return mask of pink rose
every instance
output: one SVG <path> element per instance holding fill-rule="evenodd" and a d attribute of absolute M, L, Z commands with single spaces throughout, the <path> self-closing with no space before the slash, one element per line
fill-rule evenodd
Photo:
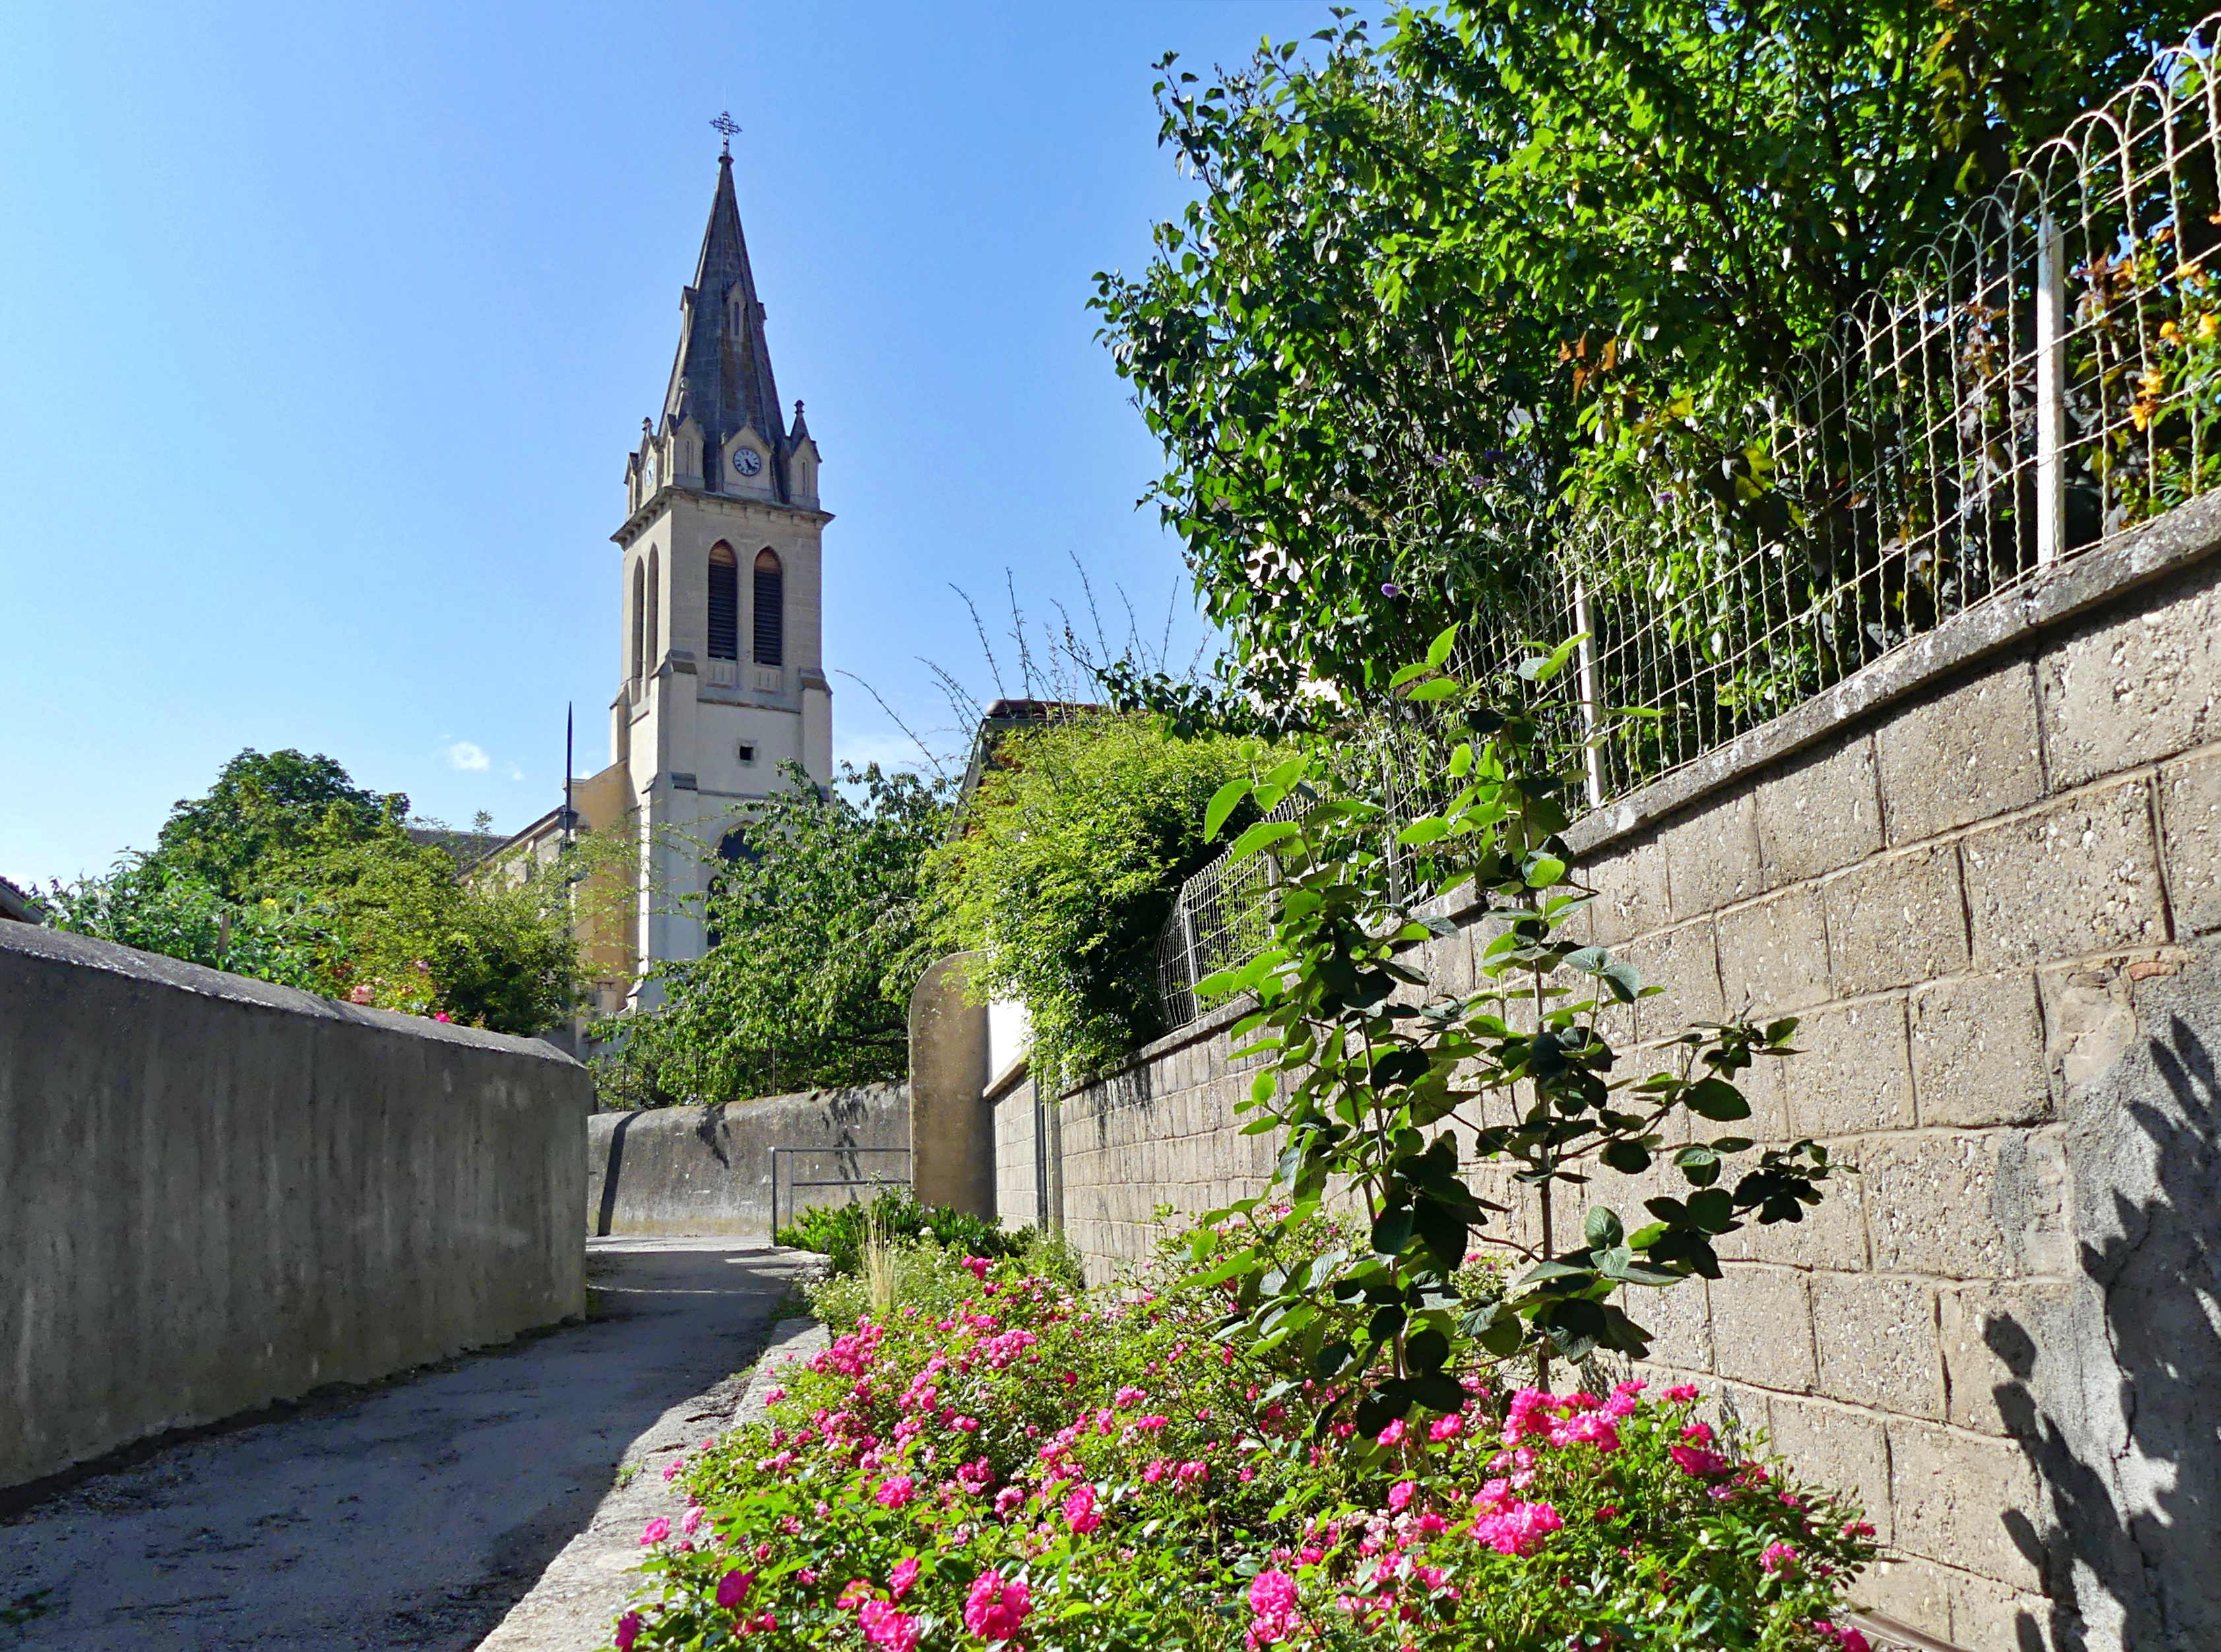
<path fill-rule="evenodd" d="M 644 1547 L 660 1542 L 668 1538 L 671 1530 L 671 1522 L 666 1517 L 658 1517 L 648 1521 L 643 1528 L 639 1542 L 640 1545 Z"/>
<path fill-rule="evenodd" d="M 641 1619 L 638 1612 L 626 1612 L 619 1620 L 616 1627 L 614 1640 L 617 1652 L 629 1652 L 636 1641 L 641 1628 Z"/>
<path fill-rule="evenodd" d="M 1391 1487 L 1387 1496 L 1387 1505 L 1392 1512 L 1401 1513 L 1408 1507 L 1418 1491 L 1415 1481 L 1405 1480 Z"/>
<path fill-rule="evenodd" d="M 1769 1575 L 1778 1575 L 1794 1568 L 1799 1560 L 1799 1552 L 1793 1546 L 1786 1542 L 1777 1542 L 1769 1545 L 1761 1555 L 1761 1570 Z"/>
<path fill-rule="evenodd" d="M 1014 1638 L 1032 1606 L 1028 1586 L 1019 1581 L 1004 1582 L 998 1571 L 992 1569 L 979 1574 L 968 1594 L 963 1617 L 967 1630 L 979 1639 L 1002 1642 Z"/>
<path fill-rule="evenodd" d="M 920 1571 L 920 1561 L 914 1556 L 904 1559 L 893 1568 L 890 1575 L 889 1589 L 892 1598 L 898 1602 L 915 1584 Z"/>
<path fill-rule="evenodd" d="M 881 1506 L 892 1509 L 899 1509 L 911 1500 L 915 1491 L 915 1480 L 907 1474 L 892 1477 L 882 1484 L 876 1494 L 876 1500 Z"/>
<path fill-rule="evenodd" d="M 918 1621 L 914 1616 L 899 1611 L 891 1602 L 871 1598 L 863 1603 L 859 1611 L 859 1624 L 867 1643 L 892 1652 L 914 1652 L 919 1637 Z"/>
<path fill-rule="evenodd" d="M 1069 1528 L 1078 1536 L 1090 1535 L 1100 1527 L 1103 1522 L 1102 1516 L 1095 1511 L 1096 1494 L 1092 1486 L 1082 1484 L 1069 1493 L 1064 1500 L 1063 1511 Z"/>
<path fill-rule="evenodd" d="M 744 1603 L 754 1584 L 755 1573 L 734 1568 L 726 1572 L 717 1584 L 715 1597 L 717 1605 L 727 1610 L 736 1610 Z"/>
<path fill-rule="evenodd" d="M 1668 1457 L 1685 1474 L 1699 1478 L 1727 1472 L 1732 1468 L 1732 1464 L 1718 1454 L 1699 1447 L 1678 1445 L 1669 1449 Z"/>
<path fill-rule="evenodd" d="M 1692 1401 L 1698 1398 L 1699 1391 L 1694 1384 L 1682 1384 L 1668 1387 L 1664 1392 L 1663 1398 L 1670 1402 L 1683 1402 Z"/>

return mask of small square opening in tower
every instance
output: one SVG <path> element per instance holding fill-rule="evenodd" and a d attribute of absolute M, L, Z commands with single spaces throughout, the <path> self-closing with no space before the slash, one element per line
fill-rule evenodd
<path fill-rule="evenodd" d="M 744 765 L 753 765 L 756 760 L 756 742 L 745 741 L 738 743 L 738 760 Z"/>

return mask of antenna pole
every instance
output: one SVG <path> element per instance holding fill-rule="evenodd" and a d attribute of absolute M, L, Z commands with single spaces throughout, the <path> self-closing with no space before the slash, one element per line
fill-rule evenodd
<path fill-rule="evenodd" d="M 573 737 L 574 704 L 566 702 L 566 750 L 564 769 L 564 810 L 562 823 L 562 841 L 567 848 L 572 840 L 574 817 L 572 808 Z"/>

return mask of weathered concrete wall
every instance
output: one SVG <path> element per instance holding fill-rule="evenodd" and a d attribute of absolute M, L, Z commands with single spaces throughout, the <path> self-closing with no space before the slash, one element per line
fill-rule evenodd
<path fill-rule="evenodd" d="M 791 1180 L 844 1180 L 867 1196 L 874 1179 L 908 1181 L 911 1167 L 905 1154 L 858 1150 L 910 1148 L 909 1087 L 898 1083 L 810 1092 L 725 1105 L 597 1113 L 589 1120 L 585 1208 L 588 1231 L 598 1235 L 729 1235 L 770 1239 L 773 1148 L 808 1148 L 779 1169 L 779 1219 L 787 1220 Z M 859 1193 L 840 1186 L 801 1189 L 801 1204 L 844 1203 Z"/>
<path fill-rule="evenodd" d="M 19 924 L 0 924 L 0 1185 L 8 1202 L 8 1240 L 0 1248 L 0 1485 L 21 1484 L 163 1429 L 202 1424 L 334 1382 L 367 1380 L 584 1312 L 583 1249 L 577 1226 L 591 1087 L 584 1069 L 546 1045 L 351 1006 L 96 941 Z"/>
<path fill-rule="evenodd" d="M 970 979 L 973 954 L 961 953 L 942 958 L 926 970 L 912 993 L 908 1011 L 915 1183 L 920 1201 L 991 1217 L 996 1209 L 995 1118 L 986 1093 L 992 1079 L 991 1016 L 985 1000 L 974 998 Z"/>
<path fill-rule="evenodd" d="M 1880 1610 L 1974 1649 L 2221 1647 L 2221 1571 L 2211 1560 L 2221 1495 L 2221 500 L 2203 500 L 2112 549 L 2072 561 L 2023 598 L 1964 615 L 1899 656 L 1575 829 L 1574 844 L 1600 897 L 1588 910 L 1590 939 L 1624 953 L 1663 993 L 1630 1011 L 1630 1048 L 1725 1014 L 1800 1015 L 1802 1055 L 1757 1075 L 1755 1133 L 1778 1143 L 1811 1136 L 1856 1168 L 1808 1223 L 1732 1236 L 1726 1279 L 1637 1298 L 1661 1370 L 1692 1376 L 1813 1477 L 1855 1490 L 1897 1557 L 1867 1587 Z M 1198 1210 L 1262 1186 L 1270 1147 L 1233 1129 L 1241 1087 L 1221 1028 L 1201 1026 L 1157 1044 L 1126 1071 L 1065 1103 L 1067 1229 L 1100 1273 L 1144 1248 L 1155 1201 Z M 1469 929 L 1423 949 L 1438 987 L 1469 991 L 1476 938 Z M 1624 1212 L 1673 1181 L 1598 1186 Z"/>

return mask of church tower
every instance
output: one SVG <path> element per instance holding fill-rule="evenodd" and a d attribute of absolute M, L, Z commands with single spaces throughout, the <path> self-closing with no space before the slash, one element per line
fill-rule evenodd
<path fill-rule="evenodd" d="M 611 707 L 612 761 L 642 835 L 642 880 L 635 942 L 636 978 L 657 961 L 699 957 L 707 943 L 699 910 L 684 898 L 704 891 L 723 844 L 750 803 L 786 785 L 782 766 L 793 761 L 822 784 L 832 777 L 830 688 L 822 664 L 821 532 L 830 518 L 818 503 L 819 454 L 797 402 L 788 424 L 773 378 L 760 302 L 743 236 L 728 140 L 693 282 L 681 291 L 679 346 L 659 421 L 643 422 L 641 444 L 625 466 L 627 517 L 612 537 L 621 551 L 621 683 Z"/>

